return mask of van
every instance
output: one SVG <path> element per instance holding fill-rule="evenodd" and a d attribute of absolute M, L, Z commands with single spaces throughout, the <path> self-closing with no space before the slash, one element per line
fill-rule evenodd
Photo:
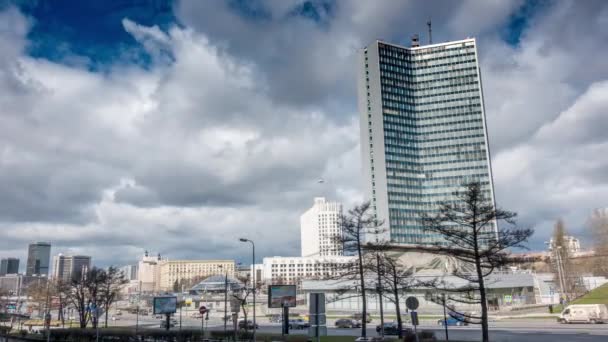
<path fill-rule="evenodd" d="M 569 305 L 563 310 L 558 319 L 559 323 L 608 323 L 608 307 L 603 304 L 578 304 L 574 305 Z"/>

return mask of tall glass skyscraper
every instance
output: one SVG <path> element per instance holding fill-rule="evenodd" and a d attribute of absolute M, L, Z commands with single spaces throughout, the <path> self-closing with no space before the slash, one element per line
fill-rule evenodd
<path fill-rule="evenodd" d="M 37 242 L 29 245 L 28 250 L 28 256 L 26 268 L 26 275 L 30 276 L 33 275 L 49 275 L 50 255 L 51 246 L 50 243 L 42 242 Z"/>
<path fill-rule="evenodd" d="M 384 238 L 396 243 L 411 244 L 422 244 L 441 241 L 438 237 L 424 231 L 420 218 L 421 213 L 436 214 L 439 202 L 449 202 L 454 200 L 453 192 L 459 190 L 462 184 L 472 181 L 480 181 L 487 196 L 494 202 L 492 178 L 479 65 L 475 38 L 458 41 L 409 48 L 380 41 L 376 41 L 360 51 L 358 70 L 362 160 L 367 195 L 371 202 L 377 218 L 383 220 L 387 229 Z"/>

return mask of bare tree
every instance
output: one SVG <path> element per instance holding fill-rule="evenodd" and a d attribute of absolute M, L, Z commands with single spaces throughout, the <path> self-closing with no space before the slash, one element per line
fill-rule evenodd
<path fill-rule="evenodd" d="M 106 277 L 106 273 L 103 269 L 93 268 L 83 273 L 79 279 L 72 279 L 70 283 L 70 289 L 68 297 L 69 302 L 74 306 L 78 313 L 80 326 L 82 328 L 86 328 L 90 320 L 94 328 L 97 327 L 98 321 L 96 313 L 90 311 L 93 308 L 98 309 L 103 302 L 101 298 L 102 287 Z"/>
<path fill-rule="evenodd" d="M 43 310 L 47 309 L 47 305 L 48 299 L 51 295 L 50 293 L 51 289 L 47 284 L 48 279 L 41 278 L 36 281 L 29 284 L 26 290 L 26 293 L 29 298 L 29 302 L 34 303 L 38 309 L 39 314 L 42 315 Z"/>
<path fill-rule="evenodd" d="M 593 246 L 594 250 L 593 263 L 593 273 L 597 276 L 608 276 L 608 213 L 601 210 L 595 210 L 588 223 L 587 226 L 590 231 L 593 238 Z"/>
<path fill-rule="evenodd" d="M 555 223 L 551 248 L 552 250 L 552 266 L 554 273 L 561 277 L 560 284 L 563 282 L 562 294 L 572 294 L 577 292 L 576 285 L 576 280 L 577 276 L 575 271 L 572 266 L 571 259 L 570 250 L 565 237 L 566 235 L 566 226 L 561 218 Z"/>
<path fill-rule="evenodd" d="M 414 271 L 414 267 L 407 267 L 401 263 L 398 257 L 384 253 L 382 259 L 382 270 L 381 274 L 383 278 L 383 285 L 386 290 L 387 295 L 386 298 L 394 304 L 398 327 L 398 336 L 401 340 L 403 336 L 403 319 L 401 315 L 400 300 L 401 295 L 416 286 L 422 285 L 413 278 Z"/>
<path fill-rule="evenodd" d="M 249 324 L 248 321 L 248 314 L 247 303 L 248 305 L 247 299 L 253 292 L 253 288 L 248 287 L 244 287 L 241 292 L 233 292 L 232 296 L 239 302 L 239 305 L 243 314 L 245 325 L 244 323 L 246 333 L 247 333 Z M 256 329 L 255 325 L 253 328 Z"/>
<path fill-rule="evenodd" d="M 53 295 L 57 298 L 58 302 L 58 318 L 61 322 L 63 328 L 65 325 L 65 315 L 64 313 L 65 309 L 68 305 L 68 300 L 70 293 L 71 289 L 70 284 L 64 281 L 58 279 L 53 281 L 51 285 Z"/>
<path fill-rule="evenodd" d="M 362 301 L 362 321 L 361 336 L 366 338 L 367 316 L 367 292 L 368 286 L 366 277 L 370 274 L 370 255 L 373 260 L 372 249 L 366 249 L 366 245 L 368 241 L 374 241 L 373 237 L 384 231 L 380 228 L 381 223 L 372 212 L 370 202 L 366 202 L 349 210 L 347 214 L 341 216 L 340 220 L 341 230 L 341 234 L 332 238 L 337 242 L 343 246 L 345 253 L 356 255 L 355 261 L 335 267 L 335 271 L 327 273 L 327 279 L 349 280 L 358 283 L 357 287 L 360 291 L 359 295 Z M 345 288 L 343 292 L 349 291 Z"/>
<path fill-rule="evenodd" d="M 515 213 L 496 208 L 489 196 L 489 192 L 483 190 L 480 182 L 473 182 L 463 185 L 463 190 L 454 193 L 455 201 L 441 203 L 437 214 L 433 216 L 427 215 L 422 215 L 422 220 L 427 232 L 437 234 L 441 239 L 435 243 L 435 252 L 447 254 L 452 256 L 466 265 L 472 266 L 473 271 L 469 272 L 464 269 L 455 269 L 453 274 L 458 277 L 467 281 L 467 285 L 456 290 L 462 293 L 460 300 L 470 304 L 479 304 L 481 308 L 480 322 L 482 327 L 482 341 L 489 341 L 488 326 L 488 313 L 485 278 L 495 270 L 509 263 L 507 251 L 513 247 L 525 248 L 524 244 L 533 233 L 533 229 L 523 229 L 515 226 Z M 496 225 L 500 221 L 507 222 L 508 228 Z"/>
<path fill-rule="evenodd" d="M 114 266 L 110 266 L 101 279 L 100 298 L 101 304 L 105 312 L 105 327 L 109 326 L 108 325 L 108 317 L 111 306 L 118 298 L 122 287 L 124 285 L 129 281 L 125 278 L 124 273 Z"/>

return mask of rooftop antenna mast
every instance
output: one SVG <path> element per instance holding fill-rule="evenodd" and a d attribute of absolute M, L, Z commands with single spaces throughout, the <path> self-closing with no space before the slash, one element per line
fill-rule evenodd
<path fill-rule="evenodd" d="M 431 20 L 430 18 L 427 22 L 429 39 L 429 45 L 433 44 L 432 43 L 432 25 Z"/>

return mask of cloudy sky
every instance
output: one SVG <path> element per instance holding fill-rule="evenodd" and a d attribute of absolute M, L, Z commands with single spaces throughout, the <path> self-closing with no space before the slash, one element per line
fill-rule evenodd
<path fill-rule="evenodd" d="M 319 194 L 351 205 L 363 200 L 354 73 L 356 51 L 377 38 L 406 45 L 411 35 L 418 32 L 426 42 L 426 21 L 432 17 L 434 42 L 477 37 L 480 56 L 498 205 L 519 212 L 521 224 L 537 228 L 530 247 L 541 250 L 556 218 L 563 217 L 570 232 L 584 236 L 585 219 L 593 208 L 608 205 L 608 1 L 283 1 L 183 1 L 140 0 L 47 2 L 0 0 L 0 256 L 20 256 L 24 265 L 28 241 L 50 241 L 55 252 L 91 254 L 98 265 L 133 263 L 145 249 L 173 258 L 233 258 L 248 263 L 250 250 L 236 239 L 242 236 L 256 240 L 258 256 L 299 254 L 299 216 Z"/>

